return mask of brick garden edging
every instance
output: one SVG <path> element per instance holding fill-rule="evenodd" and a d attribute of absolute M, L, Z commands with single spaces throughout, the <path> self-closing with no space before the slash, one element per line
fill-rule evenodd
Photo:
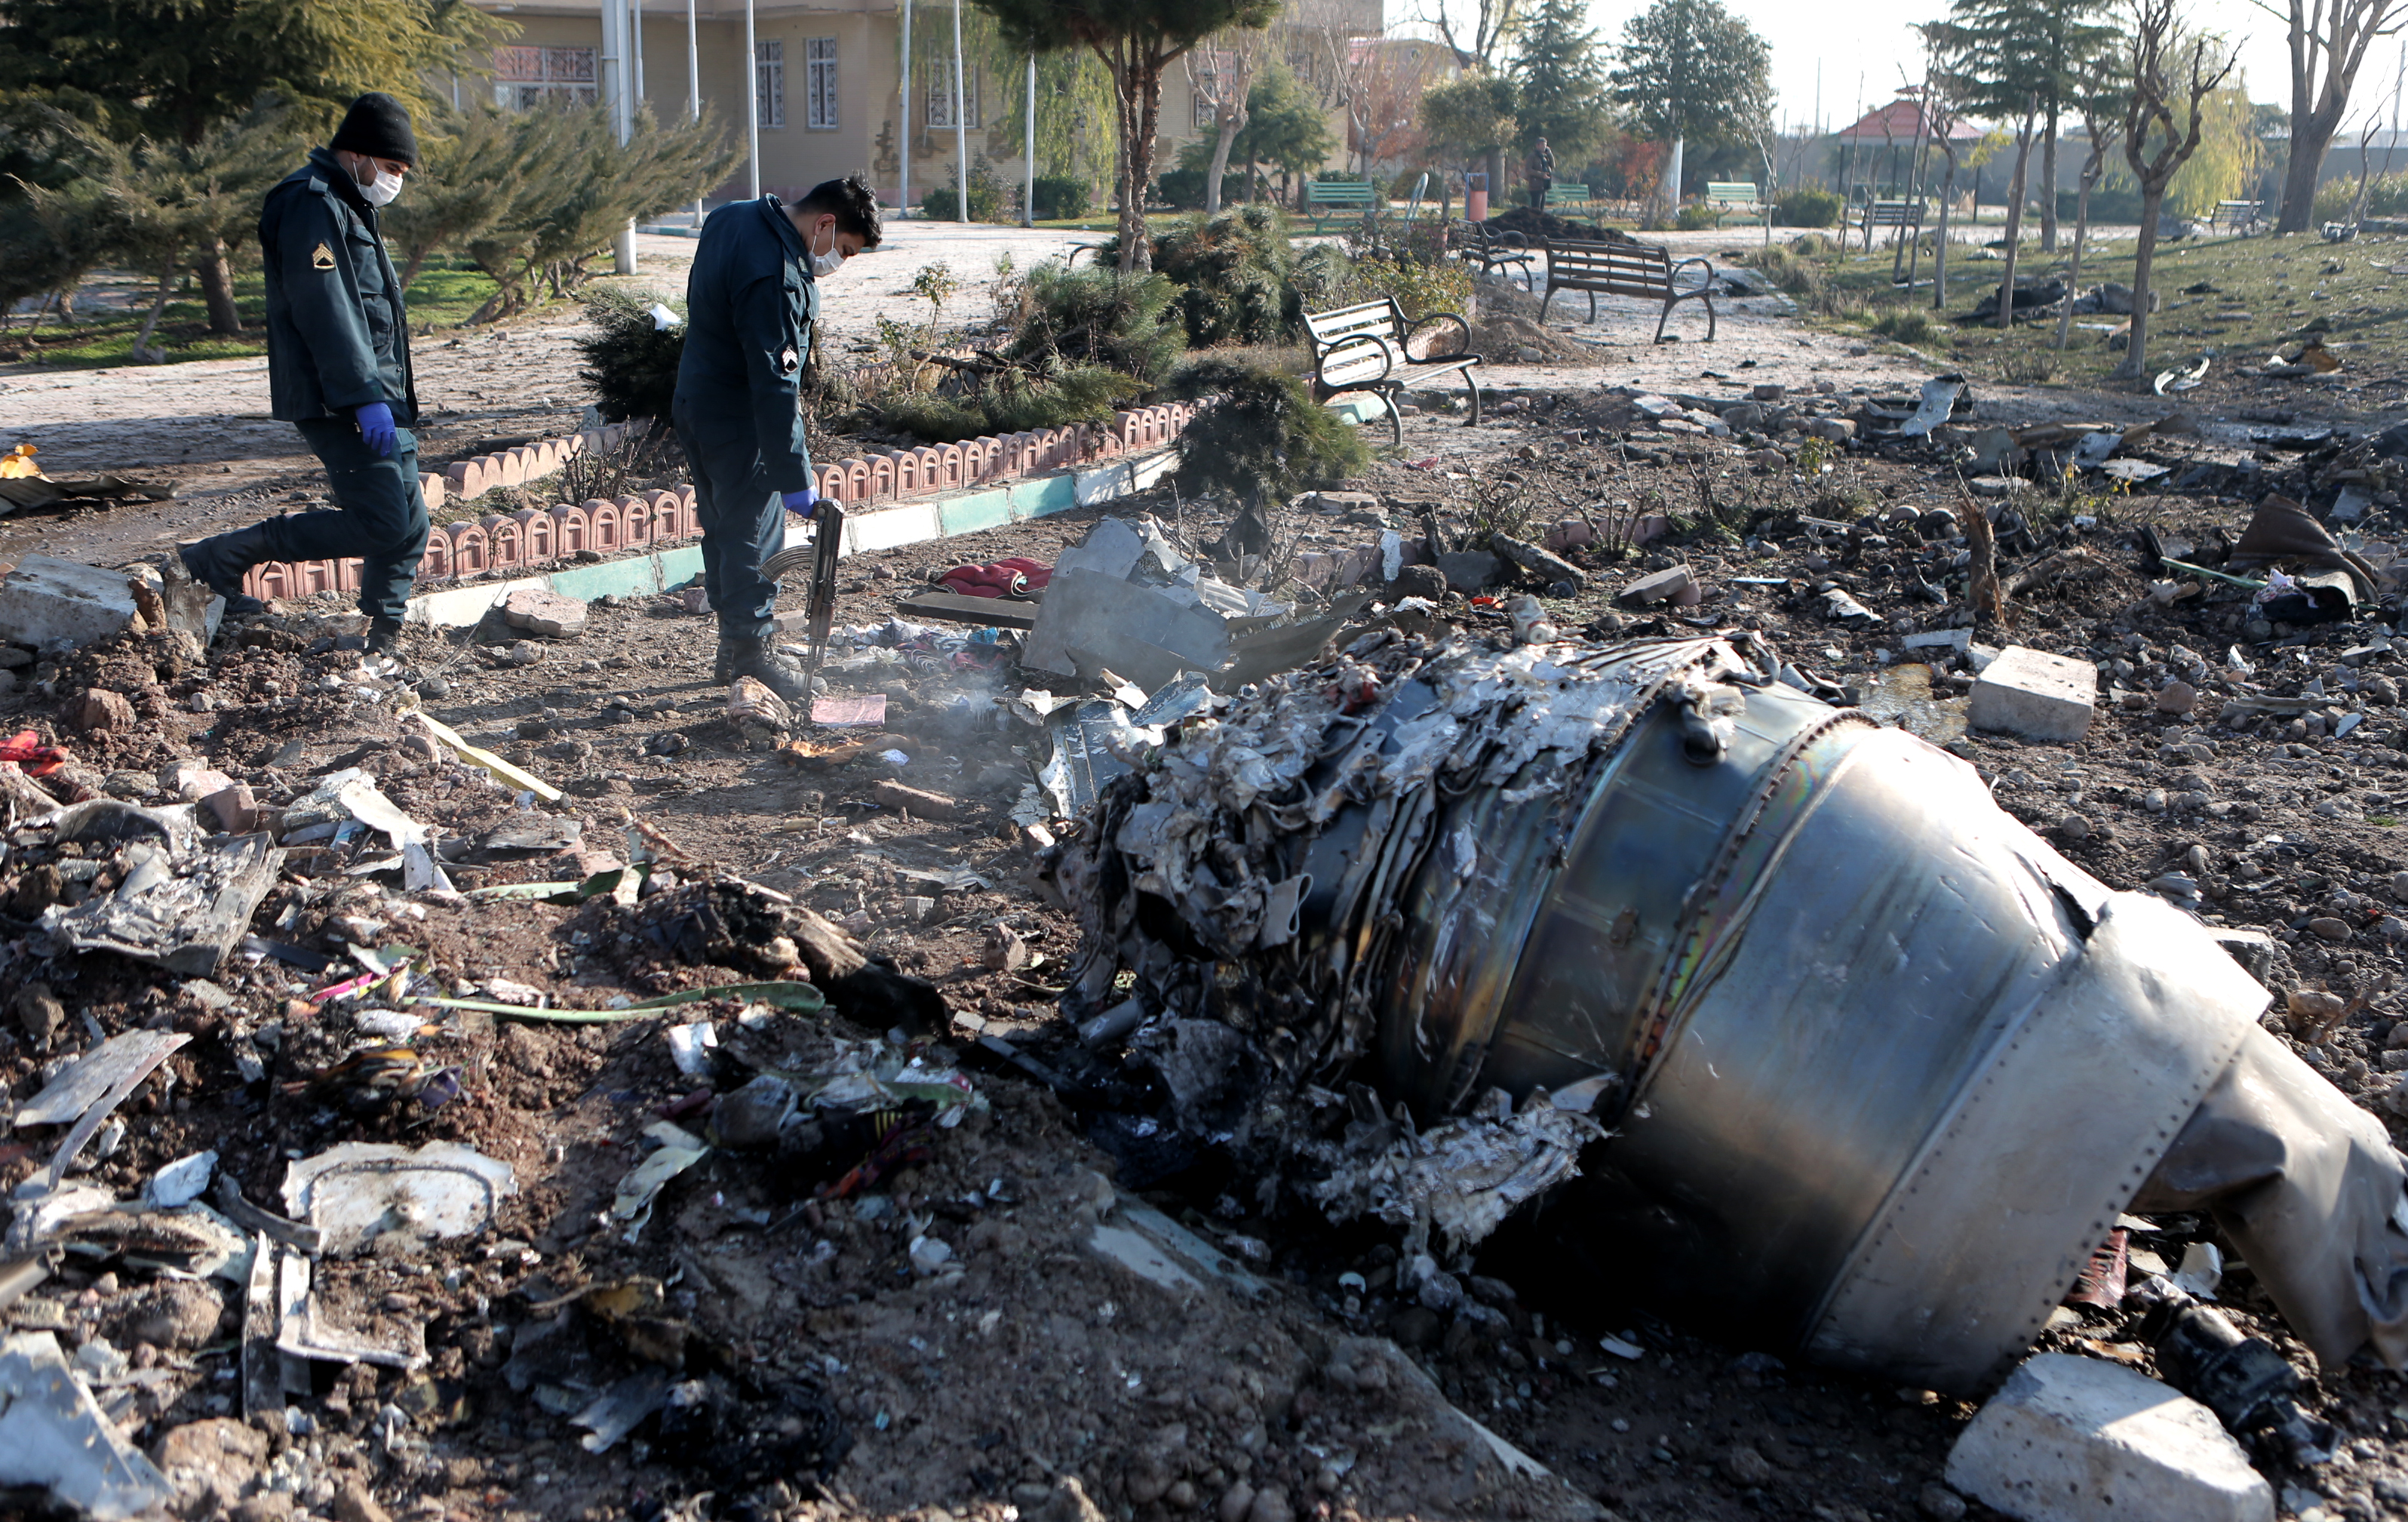
<path fill-rule="evenodd" d="M 815 466 L 816 491 L 853 511 L 878 502 L 897 502 L 1148 451 L 1173 441 L 1197 414 L 1196 403 L 1170 403 L 1118 411 L 1111 427 L 1084 424 L 870 453 Z M 688 488 L 486 515 L 477 522 L 436 525 L 416 576 L 421 584 L 500 571 L 528 572 L 592 552 L 606 557 L 699 539 L 693 492 Z M 576 454 L 615 447 L 646 424 L 639 420 L 452 464 L 441 477 L 421 475 L 430 511 L 453 496 L 471 500 L 498 486 L 519 486 L 554 473 Z M 255 597 L 275 598 L 358 590 L 360 561 L 351 558 L 257 565 L 245 576 L 244 590 Z"/>

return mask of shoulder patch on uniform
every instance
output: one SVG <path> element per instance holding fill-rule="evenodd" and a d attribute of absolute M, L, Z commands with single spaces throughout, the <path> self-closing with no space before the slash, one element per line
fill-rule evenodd
<path fill-rule="evenodd" d="M 332 250 L 326 242 L 321 241 L 312 251 L 311 261 L 313 268 L 321 270 L 332 270 L 336 268 L 336 261 Z"/>
<path fill-rule="evenodd" d="M 796 369 L 798 360 L 797 350 L 790 345 L 781 350 L 778 357 L 778 364 L 781 373 Z"/>

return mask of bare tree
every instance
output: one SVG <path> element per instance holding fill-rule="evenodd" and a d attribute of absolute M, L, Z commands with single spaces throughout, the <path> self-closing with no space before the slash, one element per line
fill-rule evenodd
<path fill-rule="evenodd" d="M 1942 309 L 1946 302 L 1947 277 L 1946 266 L 1954 191 L 1959 168 L 1958 155 L 1962 147 L 1956 135 L 1965 117 L 1950 87 L 1949 78 L 1936 69 L 1930 75 L 1923 103 L 1934 146 L 1940 151 L 1945 166 L 1940 194 L 1934 253 L 1933 310 Z"/>
<path fill-rule="evenodd" d="M 1499 72 L 1499 52 L 1520 28 L 1523 0 L 1471 0 L 1471 22 L 1468 37 L 1443 0 L 1434 0 L 1434 10 L 1425 10 L 1422 21 L 1434 28 L 1455 56 L 1481 72 Z M 1505 149 L 1500 145 L 1487 151 L 1485 170 L 1489 194 L 1501 198 L 1504 190 Z"/>
<path fill-rule="evenodd" d="M 1419 100 L 1432 66 L 1426 55 L 1437 51 L 1437 43 L 1408 43 L 1384 38 L 1355 41 L 1344 101 L 1358 170 L 1369 176 L 1376 165 L 1415 153 L 1423 144 L 1416 122 Z"/>
<path fill-rule="evenodd" d="M 1269 33 L 1261 29 L 1230 26 L 1182 57 L 1197 103 L 1211 108 L 1217 136 L 1205 184 L 1205 212 L 1209 217 L 1220 210 L 1223 180 L 1235 137 L 1248 121 L 1248 104 L 1254 80 L 1269 46 Z"/>
<path fill-rule="evenodd" d="M 2169 183 L 2201 143 L 2204 102 L 2235 67 L 2238 51 L 2202 34 L 2186 34 L 2178 13 L 2178 0 L 2139 0 L 2134 8 L 2129 91 L 2124 117 L 2124 151 L 2143 193 L 2127 355 L 2114 375 L 2128 379 L 2144 378 L 2153 263 L 2163 200 Z"/>
<path fill-rule="evenodd" d="M 2397 34 L 2408 21 L 2408 0 L 2251 0 L 2285 24 L 2290 68 L 2290 150 L 2276 232 L 2303 232 L 2310 225 L 2322 162 L 2344 118 L 2352 88 L 2373 39 Z"/>
<path fill-rule="evenodd" d="M 2027 193 L 2027 173 L 2039 114 L 2039 101 L 2036 93 L 2028 97 L 2023 111 L 2015 122 L 2016 157 L 2008 197 L 2007 218 L 2004 234 L 2004 266 L 1996 321 L 2001 330 L 2012 330 L 2014 319 L 2015 277 L 2019 240 Z M 2143 5 L 2154 4 L 2157 0 L 2143 0 Z"/>
<path fill-rule="evenodd" d="M 2123 123 L 2111 113 L 2111 102 L 2085 99 L 2081 108 L 2089 147 L 2087 156 L 2080 173 L 2073 244 L 2067 280 L 2069 297 L 2060 317 L 2054 347 L 2061 352 L 2069 341 L 2073 294 L 2078 292 L 2083 255 L 2086 251 L 2090 197 L 2104 172 L 2107 159 L 2119 141 Z"/>

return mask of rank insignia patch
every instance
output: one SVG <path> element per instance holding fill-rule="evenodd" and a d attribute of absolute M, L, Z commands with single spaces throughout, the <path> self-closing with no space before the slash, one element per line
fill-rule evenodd
<path fill-rule="evenodd" d="M 319 270 L 333 270 L 336 266 L 335 257 L 329 246 L 322 241 L 315 247 L 312 255 L 312 267 Z"/>

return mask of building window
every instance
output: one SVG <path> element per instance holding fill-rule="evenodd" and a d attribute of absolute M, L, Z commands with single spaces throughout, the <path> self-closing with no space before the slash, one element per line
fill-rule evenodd
<path fill-rule="evenodd" d="M 1194 126 L 1200 131 L 1213 128 L 1217 122 L 1217 111 L 1214 103 L 1222 79 L 1233 77 L 1234 56 L 1225 51 L 1215 50 L 1205 54 L 1204 65 L 1197 70 L 1194 79 Z"/>
<path fill-rule="evenodd" d="M 521 110 L 546 104 L 593 105 L 597 100 L 595 49 L 512 45 L 495 49 L 496 103 L 507 109 Z"/>
<path fill-rule="evenodd" d="M 834 37 L 817 37 L 807 40 L 808 95 L 807 100 L 807 127 L 816 130 L 832 130 L 838 126 L 838 43 Z"/>
<path fill-rule="evenodd" d="M 931 128 L 953 129 L 953 64 L 951 58 L 940 57 L 933 62 L 926 103 L 926 125 Z M 963 93 L 963 128 L 977 129 L 982 128 L 981 79 L 976 73 L 969 73 Z"/>
<path fill-rule="evenodd" d="M 756 41 L 756 67 L 758 101 L 758 125 L 763 128 L 782 128 L 785 124 L 784 93 L 784 63 L 781 40 Z"/>

